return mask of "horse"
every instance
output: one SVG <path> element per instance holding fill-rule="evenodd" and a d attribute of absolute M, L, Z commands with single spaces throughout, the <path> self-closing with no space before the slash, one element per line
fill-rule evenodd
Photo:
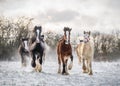
<path fill-rule="evenodd" d="M 30 38 L 30 51 L 32 59 L 31 64 L 32 67 L 35 68 L 36 72 L 41 72 L 42 70 L 43 57 L 45 56 L 45 49 L 44 42 L 43 38 L 44 40 L 44 35 L 41 35 L 42 29 L 42 27 L 40 26 L 35 26 L 33 32 L 34 35 Z"/>
<path fill-rule="evenodd" d="M 18 49 L 19 55 L 20 53 L 21 61 L 22 66 L 26 66 L 27 65 L 26 60 L 26 56 L 29 56 L 29 52 L 30 54 L 29 49 L 29 38 L 22 38 L 21 41 L 20 45 Z"/>
<path fill-rule="evenodd" d="M 79 43 L 80 42 L 77 46 L 76 50 L 79 61 L 80 62 L 82 62 L 82 65 L 83 73 L 88 73 L 89 75 L 93 75 L 92 68 L 92 60 L 94 56 L 94 43 L 92 35 L 91 37 L 91 33 L 89 30 L 88 32 L 84 31 L 84 35 L 83 39 L 79 39 Z"/>
<path fill-rule="evenodd" d="M 70 33 L 72 29 L 71 29 L 68 27 L 64 27 L 64 35 L 61 40 L 58 41 L 57 48 L 58 62 L 59 68 L 58 69 L 58 73 L 61 73 L 61 61 L 63 65 L 62 75 L 63 74 L 64 75 L 68 75 L 69 73 L 68 74 L 68 69 L 71 70 L 73 65 L 73 61 L 72 48 L 70 42 Z M 67 64 L 69 57 L 71 60 L 71 61 L 67 69 Z"/>

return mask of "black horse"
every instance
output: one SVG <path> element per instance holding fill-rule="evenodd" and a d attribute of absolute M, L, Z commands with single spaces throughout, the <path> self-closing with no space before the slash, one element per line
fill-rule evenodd
<path fill-rule="evenodd" d="M 20 53 L 21 61 L 22 66 L 26 66 L 27 65 L 26 60 L 26 56 L 29 56 L 29 42 L 28 44 L 29 38 L 22 38 L 21 41 L 20 45 L 18 49 L 19 55 Z"/>
<path fill-rule="evenodd" d="M 34 35 L 31 37 L 30 42 L 30 50 L 32 59 L 31 64 L 33 68 L 36 68 L 34 69 L 38 72 L 41 72 L 42 69 L 43 57 L 45 54 L 45 49 L 44 42 L 43 38 L 44 40 L 44 35 L 41 35 L 42 30 L 41 26 L 35 26 L 33 32 Z"/>

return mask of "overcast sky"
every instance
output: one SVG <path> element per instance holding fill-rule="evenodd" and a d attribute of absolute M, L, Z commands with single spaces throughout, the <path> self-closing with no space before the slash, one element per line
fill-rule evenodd
<path fill-rule="evenodd" d="M 34 18 L 34 24 L 41 25 L 43 26 L 45 30 L 52 29 L 52 30 L 61 31 L 65 25 L 66 26 L 71 27 L 73 33 L 83 33 L 80 31 L 86 30 L 90 30 L 92 31 L 97 30 L 103 32 L 109 32 L 113 29 L 120 29 L 120 0 L 0 0 L 0 15 L 5 15 L 3 16 L 11 17 L 26 16 Z"/>

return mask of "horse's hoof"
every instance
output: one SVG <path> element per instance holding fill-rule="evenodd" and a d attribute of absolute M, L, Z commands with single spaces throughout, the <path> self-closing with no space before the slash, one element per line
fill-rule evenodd
<path fill-rule="evenodd" d="M 62 75 L 66 74 L 64 73 L 66 72 L 62 72 Z"/>
<path fill-rule="evenodd" d="M 62 73 L 62 75 L 69 75 L 69 73 L 67 71 L 66 73 Z"/>
<path fill-rule="evenodd" d="M 94 74 L 91 72 L 87 74 L 92 75 Z"/>
<path fill-rule="evenodd" d="M 85 72 L 87 68 L 84 66 L 82 68 Z"/>
<path fill-rule="evenodd" d="M 69 75 L 68 71 L 67 73 L 66 71 L 65 75 Z"/>
<path fill-rule="evenodd" d="M 68 67 L 69 70 L 71 70 L 73 65 L 72 62 Z"/>
<path fill-rule="evenodd" d="M 35 68 L 36 73 L 37 72 L 41 72 L 43 70 L 41 69 Z"/>
<path fill-rule="evenodd" d="M 37 72 L 41 72 L 43 70 L 39 69 L 41 70 L 37 70 Z"/>
<path fill-rule="evenodd" d="M 37 70 L 37 72 L 41 72 L 42 70 L 42 66 L 39 66 Z"/>
<path fill-rule="evenodd" d="M 34 69 L 37 73 L 37 67 L 36 67 Z"/>
<path fill-rule="evenodd" d="M 31 65 L 34 69 L 36 67 L 36 63 L 33 61 L 32 60 Z"/>
<path fill-rule="evenodd" d="M 42 68 L 37 71 L 39 72 L 43 71 L 42 70 Z"/>
<path fill-rule="evenodd" d="M 58 74 L 61 74 L 61 71 L 58 71 Z"/>
<path fill-rule="evenodd" d="M 83 70 L 83 73 L 88 73 L 88 71 L 87 70 Z"/>
<path fill-rule="evenodd" d="M 27 66 L 26 63 L 22 63 L 22 67 L 26 67 Z"/>
<path fill-rule="evenodd" d="M 73 67 L 69 66 L 68 69 L 71 70 L 72 68 Z"/>

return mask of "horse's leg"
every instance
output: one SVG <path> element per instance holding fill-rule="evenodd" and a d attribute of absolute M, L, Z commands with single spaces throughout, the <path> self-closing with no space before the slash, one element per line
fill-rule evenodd
<path fill-rule="evenodd" d="M 71 70 L 73 65 L 73 55 L 70 56 L 71 61 L 68 67 L 69 70 Z"/>
<path fill-rule="evenodd" d="M 88 66 L 89 64 L 88 68 L 89 72 L 88 73 L 89 75 L 93 75 L 92 68 L 92 61 L 90 60 L 88 60 Z"/>
<path fill-rule="evenodd" d="M 45 50 L 43 53 L 43 64 L 45 61 Z"/>
<path fill-rule="evenodd" d="M 25 56 L 22 54 L 21 55 L 21 60 L 22 66 L 26 66 Z"/>
<path fill-rule="evenodd" d="M 67 66 L 68 59 L 65 59 L 65 75 L 69 75 L 68 71 Z"/>
<path fill-rule="evenodd" d="M 32 53 L 31 57 L 32 55 L 32 59 L 31 63 L 32 67 L 36 68 L 34 67 L 36 67 L 36 63 L 35 62 L 36 58 L 34 53 Z"/>
<path fill-rule="evenodd" d="M 62 74 L 65 74 L 65 64 L 64 57 L 62 55 L 61 57 L 63 65 L 63 69 Z"/>
<path fill-rule="evenodd" d="M 37 55 L 36 66 L 35 68 L 36 72 L 41 72 L 41 68 L 42 70 L 40 63 L 40 58 L 41 60 L 40 55 Z"/>
<path fill-rule="evenodd" d="M 79 53 L 80 55 L 79 50 L 77 45 L 76 51 L 78 58 L 80 64 L 81 62 L 81 55 L 80 57 Z"/>
<path fill-rule="evenodd" d="M 40 57 L 39 62 L 41 66 L 43 62 L 43 53 L 41 53 L 39 59 Z"/>
<path fill-rule="evenodd" d="M 59 54 L 58 57 L 58 65 L 59 63 L 58 73 L 61 73 L 61 58 Z"/>
<path fill-rule="evenodd" d="M 21 66 L 23 66 L 24 60 L 24 58 L 22 54 L 21 55 Z"/>
<path fill-rule="evenodd" d="M 39 60 L 38 67 L 38 72 L 41 72 L 42 70 L 43 57 L 43 53 L 42 51 L 37 59 Z"/>
<path fill-rule="evenodd" d="M 68 58 L 66 57 L 61 56 L 64 57 L 62 59 L 63 65 L 63 69 L 62 74 L 64 75 L 68 75 L 69 73 L 68 74 L 67 64 Z"/>
<path fill-rule="evenodd" d="M 85 60 L 86 64 L 86 73 L 90 72 L 89 71 L 89 59 L 87 59 Z"/>
<path fill-rule="evenodd" d="M 85 60 L 83 57 L 82 61 L 82 65 L 83 73 L 86 73 L 86 69 Z"/>

